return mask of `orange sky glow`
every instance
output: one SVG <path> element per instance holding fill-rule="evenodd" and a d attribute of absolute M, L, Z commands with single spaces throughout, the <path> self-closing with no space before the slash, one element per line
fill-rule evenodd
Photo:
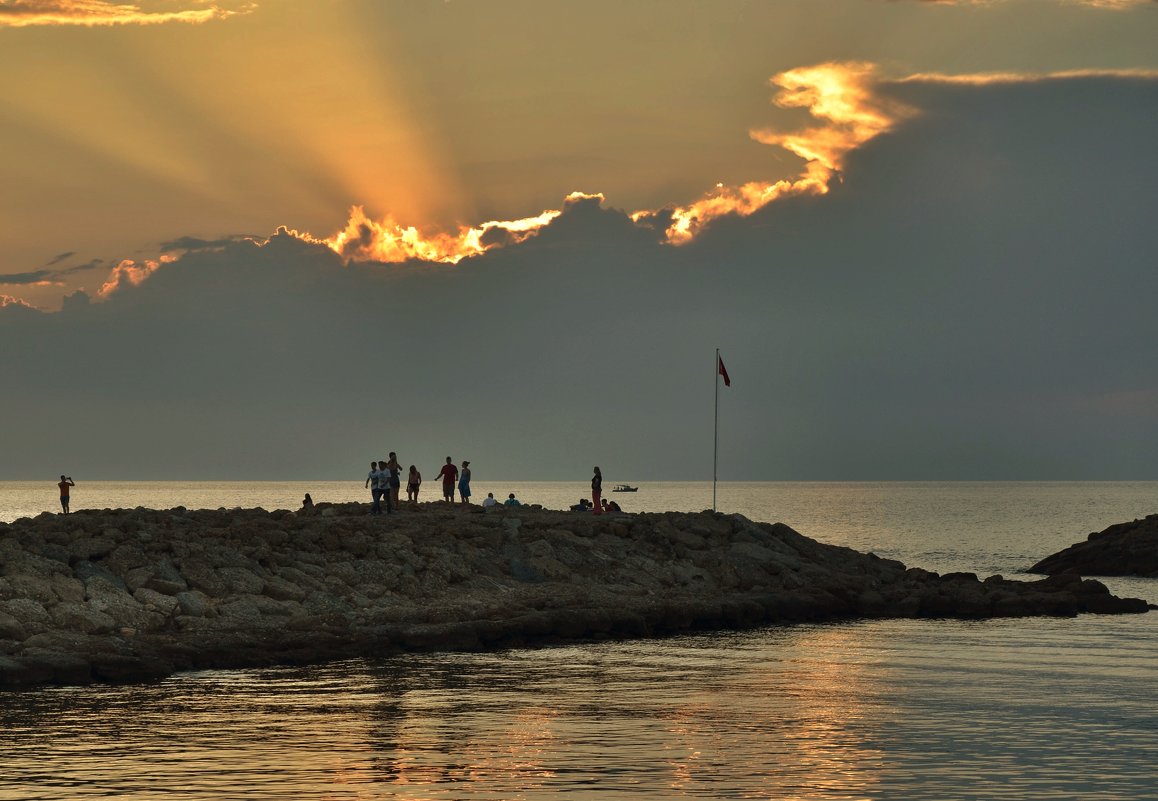
<path fill-rule="evenodd" d="M 485 4 L 379 0 L 136 0 L 0 0 L 0 131 L 0 206 L 0 291 L 46 309 L 77 289 L 99 298 L 140 283 L 182 252 L 171 241 L 236 237 L 261 242 L 274 230 L 327 246 L 348 262 L 452 264 L 533 238 L 578 199 L 599 198 L 671 246 L 688 244 L 721 217 L 751 215 L 783 198 L 824 195 L 843 174 L 848 155 L 921 113 L 896 99 L 904 83 L 981 85 L 1100 75 L 1154 77 L 1153 0 L 964 1 L 740 4 L 730 11 L 690 0 L 628 6 L 605 0 L 545 7 L 506 0 Z"/>
<path fill-rule="evenodd" d="M 877 70 L 871 63 L 831 63 L 785 71 L 772 77 L 769 82 L 778 89 L 772 101 L 781 108 L 801 108 L 822 124 L 789 134 L 765 129 L 750 131 L 751 138 L 761 143 L 780 146 L 804 160 L 800 174 L 794 179 L 768 182 L 752 181 L 733 186 L 719 184 L 702 198 L 687 205 L 634 211 L 629 215 L 637 224 L 646 225 L 671 216 L 663 235 L 670 245 L 686 244 L 711 221 L 725 215 L 747 216 L 782 197 L 800 194 L 824 194 L 840 168 L 845 155 L 891 127 L 914 111 L 880 96 L 875 90 Z M 381 220 L 370 219 L 362 206 L 354 206 L 344 229 L 327 238 L 300 232 L 291 232 L 307 241 L 324 243 L 348 260 L 394 263 L 413 259 L 454 264 L 496 246 L 524 241 L 560 215 L 560 210 L 548 209 L 533 216 L 511 221 L 490 221 L 449 232 L 403 224 L 389 216 Z M 604 196 L 573 192 L 567 201 Z"/>

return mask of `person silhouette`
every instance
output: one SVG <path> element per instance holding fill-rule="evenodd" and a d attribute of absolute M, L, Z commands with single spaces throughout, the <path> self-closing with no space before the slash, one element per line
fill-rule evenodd
<path fill-rule="evenodd" d="M 453 463 L 452 457 L 448 456 L 445 464 L 441 469 L 439 473 L 442 479 L 444 501 L 453 503 L 455 487 L 455 483 L 458 478 L 458 469 Z"/>
<path fill-rule="evenodd" d="M 470 462 L 463 460 L 458 485 L 460 499 L 462 504 L 469 504 L 471 493 L 470 487 L 471 473 L 469 466 Z"/>
<path fill-rule="evenodd" d="M 602 514 L 601 499 L 602 478 L 600 468 L 597 466 L 593 468 L 594 472 L 591 482 L 592 497 L 593 513 L 597 515 Z"/>
<path fill-rule="evenodd" d="M 422 481 L 422 477 L 415 465 L 411 465 L 409 469 L 407 488 L 407 496 L 409 502 L 417 502 L 420 487 Z"/>
<path fill-rule="evenodd" d="M 63 514 L 69 514 L 70 490 L 75 484 L 71 478 L 61 474 L 58 485 L 60 492 L 60 501 Z"/>

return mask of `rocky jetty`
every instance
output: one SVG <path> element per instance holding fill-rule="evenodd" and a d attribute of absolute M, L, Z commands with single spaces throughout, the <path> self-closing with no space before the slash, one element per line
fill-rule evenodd
<path fill-rule="evenodd" d="M 1145 601 L 1115 598 L 1098 582 L 1067 575 L 1030 582 L 931 572 L 808 539 L 782 524 L 758 524 L 737 515 L 673 513 L 601 516 L 520 508 L 491 511 L 438 504 L 419 505 L 388 516 L 367 516 L 364 505 L 320 506 L 308 514 L 259 510 L 108 510 L 41 516 L 0 525 L 0 686 L 136 681 L 163 677 L 180 670 L 319 662 L 339 658 L 427 650 L 476 650 L 572 640 L 656 636 L 691 630 L 866 617 L 987 617 L 1147 611 Z"/>
<path fill-rule="evenodd" d="M 1087 540 L 1073 545 L 1043 559 L 1030 568 L 1028 572 L 1051 575 L 1084 575 L 1158 577 L 1158 513 L 1139 520 L 1113 525 L 1102 531 L 1089 534 Z"/>

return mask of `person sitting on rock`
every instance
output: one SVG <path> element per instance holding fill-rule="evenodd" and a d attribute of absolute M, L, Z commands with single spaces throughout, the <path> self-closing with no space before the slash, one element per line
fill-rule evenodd
<path fill-rule="evenodd" d="M 503 502 L 505 506 L 521 506 L 521 503 L 516 498 L 514 493 L 510 493 L 507 500 Z"/>
<path fill-rule="evenodd" d="M 570 509 L 572 511 L 579 511 L 581 512 L 589 510 L 589 503 L 586 498 L 580 498 L 577 504 L 571 506 Z"/>
<path fill-rule="evenodd" d="M 483 508 L 489 509 L 497 506 L 498 504 L 497 500 L 494 498 L 493 493 L 489 493 L 482 503 Z"/>
<path fill-rule="evenodd" d="M 302 511 L 309 512 L 307 511 L 312 511 L 314 507 L 314 503 L 310 494 L 306 493 L 303 499 L 302 504 Z"/>
<path fill-rule="evenodd" d="M 620 505 L 614 500 L 610 500 L 612 501 L 607 502 L 606 511 L 611 512 L 622 512 Z"/>

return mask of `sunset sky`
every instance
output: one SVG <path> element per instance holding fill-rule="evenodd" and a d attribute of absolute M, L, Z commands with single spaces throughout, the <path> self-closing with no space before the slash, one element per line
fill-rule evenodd
<path fill-rule="evenodd" d="M 68 472 L 115 478 L 339 477 L 387 449 L 437 465 L 446 451 L 507 477 L 565 478 L 605 461 L 622 478 L 710 478 L 712 352 L 723 348 L 734 383 L 724 400 L 722 475 L 731 478 L 1158 478 L 1158 386 L 1152 302 L 1158 287 L 1158 3 L 1151 0 L 781 0 L 532 2 L 525 0 L 307 0 L 104 2 L 97 0 L 0 0 L 0 410 L 19 425 L 0 456 L 0 479 Z"/>

